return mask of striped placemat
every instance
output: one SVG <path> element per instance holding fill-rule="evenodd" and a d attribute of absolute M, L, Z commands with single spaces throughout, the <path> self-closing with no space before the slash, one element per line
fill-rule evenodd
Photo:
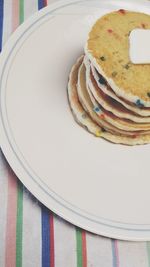
<path fill-rule="evenodd" d="M 0 154 L 0 201 L 1 205 L 0 212 L 0 267 L 40 267 L 38 266 L 47 267 L 117 267 L 150 267 L 150 242 L 144 242 L 140 243 L 132 242 L 124 242 L 98 236 L 88 233 L 66 222 L 51 212 L 35 199 L 19 181 L 13 173 L 6 162 L 1 152 Z M 53 1 L 39 0 L 0 0 L 0 51 L 13 31 L 26 19 L 33 13 L 51 3 Z"/>

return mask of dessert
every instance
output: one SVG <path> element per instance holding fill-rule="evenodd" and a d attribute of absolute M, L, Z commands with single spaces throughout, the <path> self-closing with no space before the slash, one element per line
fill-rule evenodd
<path fill-rule="evenodd" d="M 70 106 L 77 122 L 98 137 L 102 137 L 112 142 L 124 144 L 128 145 L 145 144 L 150 142 L 150 65 L 146 64 L 142 65 L 135 65 L 131 63 L 129 56 L 129 36 L 131 31 L 136 28 L 150 28 L 150 16 L 142 13 L 132 12 L 124 10 L 120 10 L 105 15 L 97 21 L 90 31 L 85 48 L 85 53 L 75 64 L 72 69 L 69 77 L 68 92 Z"/>

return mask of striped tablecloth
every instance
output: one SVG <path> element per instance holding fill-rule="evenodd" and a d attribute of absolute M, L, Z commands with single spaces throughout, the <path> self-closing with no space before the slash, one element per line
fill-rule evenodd
<path fill-rule="evenodd" d="M 35 199 L 24 187 L 13 173 L 6 162 L 1 152 L 0 155 L 0 241 L 0 267 L 6 266 L 9 267 L 41 267 L 92 267 L 146 267 L 150 266 L 150 242 L 145 242 L 140 243 L 119 241 L 94 235 L 75 227 L 56 216 Z M 13 31 L 25 20 L 32 14 L 50 3 L 52 1 L 40 0 L 0 0 L 0 51 Z"/>

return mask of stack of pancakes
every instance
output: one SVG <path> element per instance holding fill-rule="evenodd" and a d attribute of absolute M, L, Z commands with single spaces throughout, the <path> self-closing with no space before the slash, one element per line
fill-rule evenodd
<path fill-rule="evenodd" d="M 150 29 L 150 16 L 142 13 L 132 12 L 121 10 L 107 14 L 99 19 L 92 28 L 87 41 L 85 49 L 85 55 L 81 56 L 73 67 L 69 76 L 68 93 L 71 110 L 77 122 L 96 136 L 104 138 L 115 143 L 119 143 L 131 145 L 150 143 L 150 64 L 136 65 L 132 64 L 129 57 L 129 36 L 131 31 L 136 28 Z"/>

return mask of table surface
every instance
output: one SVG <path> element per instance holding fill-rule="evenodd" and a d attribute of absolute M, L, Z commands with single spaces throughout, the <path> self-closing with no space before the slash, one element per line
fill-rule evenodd
<path fill-rule="evenodd" d="M 0 267 L 6 266 L 7 267 L 40 267 L 38 266 L 47 267 L 117 267 L 150 267 L 150 242 L 143 242 L 139 243 L 133 242 L 127 242 L 109 239 L 86 232 L 66 222 L 62 219 L 54 214 L 46 208 L 34 198 L 20 182 L 11 170 L 2 153 L 0 151 L 0 201 L 1 205 L 0 214 Z M 0 51 L 13 31 L 26 19 L 35 12 L 53 2 L 55 0 L 0 0 Z"/>

